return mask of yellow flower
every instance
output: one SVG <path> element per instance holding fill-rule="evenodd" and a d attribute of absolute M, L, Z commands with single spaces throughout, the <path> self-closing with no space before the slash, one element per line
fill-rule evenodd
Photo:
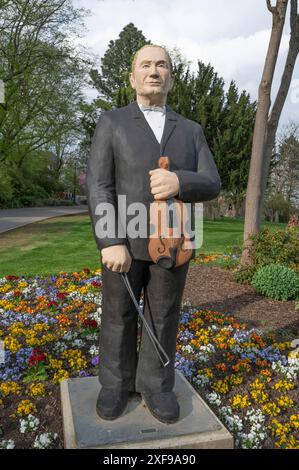
<path fill-rule="evenodd" d="M 279 396 L 281 397 L 276 398 L 276 400 L 278 404 L 281 408 L 290 408 L 294 406 L 294 401 L 286 395 Z"/>
<path fill-rule="evenodd" d="M 283 436 L 289 433 L 291 429 L 291 427 L 289 423 L 281 424 L 275 417 L 271 422 L 269 427 L 272 435 L 274 437 L 278 437 Z"/>
<path fill-rule="evenodd" d="M 261 382 L 259 379 L 255 379 L 254 382 L 252 382 L 249 386 L 251 390 L 253 390 L 260 391 L 265 389 L 265 383 Z"/>
<path fill-rule="evenodd" d="M 54 335 L 50 333 L 43 335 L 40 339 L 40 344 L 43 345 L 44 345 L 48 343 L 54 342 L 56 339 Z"/>
<path fill-rule="evenodd" d="M 229 376 L 229 382 L 231 386 L 238 385 L 242 384 L 243 382 L 243 378 L 241 374 L 231 374 L 233 375 Z"/>
<path fill-rule="evenodd" d="M 276 442 L 275 441 L 275 446 L 280 448 L 287 449 L 299 449 L 299 440 L 297 439 L 295 439 L 295 437 L 291 435 L 290 436 L 282 435 L 280 439 Z"/>
<path fill-rule="evenodd" d="M 211 368 L 205 368 L 204 373 L 204 375 L 210 379 L 214 378 L 213 377 L 213 373 Z"/>
<path fill-rule="evenodd" d="M 237 408 L 243 409 L 251 405 L 251 403 L 247 394 L 245 395 L 236 394 L 236 395 L 231 398 L 230 400 L 231 404 L 233 407 L 239 409 Z"/>
<path fill-rule="evenodd" d="M 54 383 L 58 383 L 63 380 L 69 378 L 69 374 L 68 371 L 61 369 L 54 374 L 53 379 L 52 379 Z"/>
<path fill-rule="evenodd" d="M 212 388 L 217 392 L 221 394 L 225 394 L 228 393 L 229 389 L 229 387 L 226 379 L 222 380 L 219 380 L 215 382 L 212 383 Z"/>
<path fill-rule="evenodd" d="M 24 333 L 24 329 L 25 327 L 23 322 L 14 322 L 9 328 L 8 326 L 8 331 L 14 336 L 23 335 Z"/>
<path fill-rule="evenodd" d="M 1 383 L 0 387 L 0 391 L 1 395 L 5 397 L 11 394 L 12 395 L 18 395 L 20 394 L 22 389 L 20 385 L 16 382 L 12 381 L 9 381 Z"/>
<path fill-rule="evenodd" d="M 278 415 L 281 411 L 279 407 L 273 402 L 268 402 L 268 403 L 262 406 L 262 411 L 265 415 L 266 414 L 273 416 L 278 416 Z"/>
<path fill-rule="evenodd" d="M 269 397 L 269 396 L 266 392 L 258 390 L 254 390 L 250 392 L 250 393 L 253 399 L 256 403 L 263 403 L 267 401 Z"/>
<path fill-rule="evenodd" d="M 28 388 L 28 395 L 33 398 L 45 396 L 45 388 L 43 384 L 41 383 L 32 383 L 34 384 L 30 384 Z"/>
<path fill-rule="evenodd" d="M 32 337 L 26 339 L 26 344 L 30 347 L 36 347 L 41 346 L 42 342 L 41 344 L 40 338 L 39 340 L 37 337 L 32 336 Z"/>
<path fill-rule="evenodd" d="M 63 361 L 61 360 L 56 359 L 51 357 L 50 355 L 49 358 L 49 364 L 50 368 L 55 369 L 61 369 L 63 364 Z"/>
<path fill-rule="evenodd" d="M 11 351 L 13 353 L 15 353 L 20 350 L 22 346 L 17 339 L 14 338 L 10 335 L 8 335 L 4 340 L 5 347 Z"/>
<path fill-rule="evenodd" d="M 276 384 L 272 385 L 272 387 L 274 390 L 285 391 L 291 390 L 295 388 L 295 384 L 290 382 L 287 380 L 279 380 Z"/>
<path fill-rule="evenodd" d="M 77 286 L 73 285 L 74 284 L 69 284 L 67 288 L 66 287 L 65 292 L 70 293 L 77 290 Z"/>
<path fill-rule="evenodd" d="M 17 285 L 18 289 L 20 288 L 24 288 L 28 286 L 28 283 L 25 281 L 19 281 Z"/>
<path fill-rule="evenodd" d="M 290 422 L 292 426 L 296 429 L 299 429 L 299 414 L 295 414 L 297 415 L 291 415 L 290 418 Z"/>
<path fill-rule="evenodd" d="M 29 400 L 22 400 L 19 404 L 16 412 L 19 416 L 23 416 L 28 415 L 37 411 L 36 406 Z"/>
<path fill-rule="evenodd" d="M 11 290 L 12 286 L 9 284 L 5 284 L 5 285 L 0 287 L 0 293 L 6 293 Z"/>
<path fill-rule="evenodd" d="M 83 355 L 81 351 L 76 349 L 71 349 L 64 351 L 62 354 L 62 358 L 67 359 L 70 367 L 77 371 L 81 371 L 87 367 L 87 362 Z"/>
<path fill-rule="evenodd" d="M 5 310 L 13 310 L 14 306 L 13 302 L 9 302 L 8 300 L 4 299 L 0 299 L 0 308 L 3 308 Z"/>
<path fill-rule="evenodd" d="M 37 323 L 33 326 L 33 330 L 35 333 L 44 331 L 48 331 L 50 327 L 45 323 Z"/>

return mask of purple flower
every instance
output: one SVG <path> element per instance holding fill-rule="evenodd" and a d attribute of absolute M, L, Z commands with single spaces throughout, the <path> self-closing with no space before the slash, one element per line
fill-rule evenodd
<path fill-rule="evenodd" d="M 88 376 L 87 372 L 83 370 L 79 372 L 79 376 L 81 377 L 85 377 Z"/>
<path fill-rule="evenodd" d="M 96 356 L 92 358 L 91 362 L 93 366 L 95 366 L 99 364 L 99 356 Z"/>

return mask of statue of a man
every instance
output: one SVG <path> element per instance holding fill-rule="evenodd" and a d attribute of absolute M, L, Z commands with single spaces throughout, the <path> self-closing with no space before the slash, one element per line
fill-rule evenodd
<path fill-rule="evenodd" d="M 128 230 L 121 234 L 116 230 L 104 235 L 103 215 L 113 208 L 105 222 L 113 222 L 116 228 L 127 226 L 135 215 L 136 207 L 141 204 L 148 209 L 153 200 L 165 200 L 175 197 L 181 201 L 190 203 L 207 201 L 216 198 L 220 191 L 221 181 L 213 158 L 200 125 L 175 112 L 166 104 L 167 96 L 174 83 L 171 59 L 165 48 L 155 45 L 145 45 L 135 54 L 130 75 L 131 86 L 136 90 L 136 100 L 127 106 L 102 113 L 97 124 L 92 143 L 87 172 L 88 203 L 95 238 L 101 254 L 102 270 L 102 313 L 100 339 L 99 381 L 102 386 L 97 401 L 97 413 L 102 419 L 112 420 L 118 418 L 124 411 L 132 392 L 141 393 L 144 402 L 154 417 L 164 423 L 173 423 L 179 419 L 179 406 L 174 391 L 174 368 L 180 308 L 189 262 L 167 270 L 154 262 L 148 254 L 148 237 L 135 236 Z M 163 367 L 146 330 L 143 328 L 139 353 L 137 353 L 137 330 L 138 314 L 120 273 L 126 273 L 138 303 L 143 290 L 144 296 L 144 315 L 170 360 L 169 366 Z M 170 171 L 158 167 L 159 158 L 162 154 L 170 158 Z M 119 196 L 125 200 L 125 205 L 121 207 Z"/>

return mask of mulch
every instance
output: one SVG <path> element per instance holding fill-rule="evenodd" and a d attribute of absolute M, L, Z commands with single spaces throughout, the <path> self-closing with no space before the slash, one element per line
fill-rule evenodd
<path fill-rule="evenodd" d="M 299 338 L 299 310 L 295 310 L 295 301 L 277 301 L 263 297 L 255 292 L 254 288 L 250 285 L 240 284 L 234 281 L 232 276 L 232 272 L 226 269 L 213 266 L 201 265 L 189 267 L 183 298 L 184 301 L 189 300 L 194 307 L 216 311 L 235 317 L 237 321 L 248 323 L 248 328 L 256 328 L 264 332 L 271 330 L 279 335 L 284 333 L 288 334 L 290 338 Z"/>

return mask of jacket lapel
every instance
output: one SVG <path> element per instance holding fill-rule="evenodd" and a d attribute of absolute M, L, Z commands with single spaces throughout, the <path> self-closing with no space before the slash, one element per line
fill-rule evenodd
<path fill-rule="evenodd" d="M 164 150 L 167 143 L 170 137 L 176 126 L 177 119 L 176 115 L 168 105 L 166 105 L 166 112 L 164 129 L 161 141 L 161 145 L 157 140 L 155 135 L 150 126 L 145 118 L 143 113 L 140 109 L 136 100 L 131 104 L 132 112 L 132 116 L 136 121 L 137 126 L 141 128 L 152 140 L 156 144 L 160 146 L 160 155 L 163 155 Z"/>
<path fill-rule="evenodd" d="M 176 126 L 177 118 L 175 114 L 172 110 L 167 104 L 166 107 L 166 113 L 164 129 L 161 141 L 160 148 L 160 155 L 163 156 L 165 148 L 166 145 L 168 141 Z"/>

